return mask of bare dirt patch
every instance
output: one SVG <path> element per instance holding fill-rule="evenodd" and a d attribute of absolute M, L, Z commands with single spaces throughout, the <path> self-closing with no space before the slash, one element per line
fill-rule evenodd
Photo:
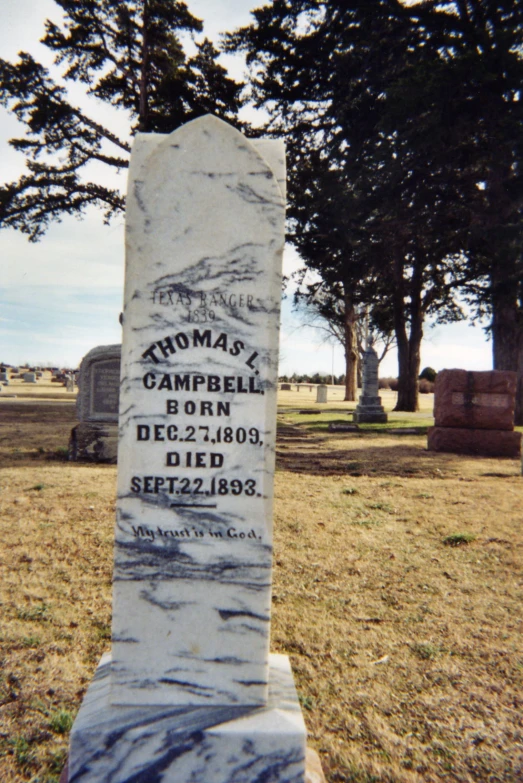
<path fill-rule="evenodd" d="M 521 603 L 523 599 L 522 518 L 523 482 L 517 461 L 428 454 L 423 436 L 397 438 L 388 434 L 339 435 L 284 423 L 279 433 L 276 481 L 272 650 L 290 654 L 312 744 L 319 750 L 329 783 L 515 782 L 523 779 Z M 0 534 L 1 538 L 0 635 L 0 765 L 2 782 L 56 783 L 65 757 L 69 727 L 102 652 L 109 647 L 113 526 L 116 484 L 115 466 L 70 464 L 60 458 L 75 420 L 73 405 L 44 403 L 32 407 L 5 401 L 0 405 Z"/>

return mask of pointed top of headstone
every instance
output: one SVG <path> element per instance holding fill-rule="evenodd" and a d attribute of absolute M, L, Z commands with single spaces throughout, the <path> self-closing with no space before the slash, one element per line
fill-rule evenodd
<path fill-rule="evenodd" d="M 183 125 L 168 135 L 152 134 L 140 134 L 139 139 L 161 139 L 161 143 L 156 144 L 148 163 L 149 167 L 154 165 L 153 160 L 164 159 L 161 165 L 165 165 L 165 156 L 171 149 L 174 156 L 177 153 L 187 159 L 187 169 L 198 166 L 202 171 L 209 169 L 215 174 L 228 173 L 242 168 L 241 158 L 250 159 L 250 165 L 266 166 L 267 170 L 264 175 L 268 178 L 272 177 L 271 167 L 257 148 L 255 141 L 247 138 L 235 127 L 211 114 L 206 114 Z"/>

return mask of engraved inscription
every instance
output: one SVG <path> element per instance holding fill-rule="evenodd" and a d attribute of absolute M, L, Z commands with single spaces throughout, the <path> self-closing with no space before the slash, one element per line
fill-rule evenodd
<path fill-rule="evenodd" d="M 239 409 L 231 403 L 242 395 L 264 395 L 265 391 L 256 368 L 259 352 L 234 335 L 207 329 L 195 329 L 160 335 L 140 356 L 147 371 L 142 376 L 143 390 L 153 393 L 158 401 L 157 413 L 135 414 L 136 442 L 141 449 L 153 443 L 165 443 L 164 468 L 176 469 L 176 475 L 133 475 L 130 479 L 130 494 L 142 496 L 155 496 L 155 502 L 171 507 L 218 508 L 217 500 L 225 497 L 262 498 L 257 481 L 249 475 L 229 473 L 231 460 L 235 472 L 252 462 L 256 451 L 264 446 L 263 431 L 244 418 L 237 422 L 236 417 Z M 202 349 L 209 349 L 235 358 L 239 363 L 237 372 L 242 374 L 221 375 L 198 372 L 159 372 L 158 364 L 172 370 L 171 357 L 175 368 L 177 355 L 189 355 Z M 208 422 L 199 423 L 199 418 L 226 417 L 228 424 Z M 202 394 L 217 394 L 227 399 L 201 399 Z M 177 392 L 177 397 L 163 397 L 162 392 Z M 186 421 L 186 417 L 196 417 L 197 421 L 193 424 Z M 192 469 L 202 470 L 202 474 L 194 476 Z M 182 496 L 178 501 L 172 496 Z"/>
<path fill-rule="evenodd" d="M 104 414 L 117 416 L 119 403 L 120 371 L 120 362 L 117 360 L 108 360 L 95 363 L 92 368 L 91 379 L 91 415 Z"/>
<path fill-rule="evenodd" d="M 184 286 L 163 285 L 154 289 L 152 295 L 153 304 L 183 313 L 182 317 L 185 322 L 195 324 L 210 324 L 219 318 L 220 311 L 226 311 L 230 314 L 243 311 L 251 311 L 259 305 L 259 300 L 251 293 L 242 293 L 228 292 L 219 290 L 208 292 L 192 290 Z"/>
<path fill-rule="evenodd" d="M 452 395 L 452 404 L 457 406 L 464 407 L 471 405 L 495 408 L 505 408 L 509 407 L 510 401 L 509 395 L 497 393 L 478 393 L 471 395 L 467 395 L 462 392 L 454 392 Z"/>

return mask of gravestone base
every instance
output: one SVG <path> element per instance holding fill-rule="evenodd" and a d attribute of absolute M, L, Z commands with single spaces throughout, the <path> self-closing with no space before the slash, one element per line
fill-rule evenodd
<path fill-rule="evenodd" d="M 104 422 L 81 422 L 72 429 L 68 449 L 69 461 L 80 461 L 117 464 L 118 433 L 118 425 Z"/>
<path fill-rule="evenodd" d="M 353 414 L 353 422 L 358 423 L 386 423 L 388 420 L 387 414 L 384 409 L 381 403 L 381 397 L 377 396 L 371 396 L 361 395 L 357 406 Z"/>
<path fill-rule="evenodd" d="M 502 430 L 471 429 L 448 427 L 433 427 L 428 429 L 428 451 L 435 451 L 491 457 L 519 457 L 521 452 L 521 433 Z"/>
<path fill-rule="evenodd" d="M 359 409 L 359 407 L 353 412 L 353 423 L 387 423 L 388 419 L 387 413 L 381 408 L 365 408 Z"/>
<path fill-rule="evenodd" d="M 269 696 L 267 706 L 261 707 L 230 706 L 198 707 L 142 707 L 115 706 L 110 703 L 110 654 L 104 654 L 82 704 L 71 733 L 67 780 L 71 783 L 121 783 L 127 781 L 161 781 L 165 783 L 252 783 L 263 781 L 270 783 L 302 783 L 305 779 L 305 753 L 306 731 L 287 655 L 269 655 Z"/>

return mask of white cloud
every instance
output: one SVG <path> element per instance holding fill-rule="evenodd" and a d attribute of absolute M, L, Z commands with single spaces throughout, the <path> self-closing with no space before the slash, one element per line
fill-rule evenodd
<path fill-rule="evenodd" d="M 29 285 L 44 285 L 105 288 L 123 285 L 124 256 L 123 217 L 109 226 L 103 225 L 101 215 L 93 211 L 89 212 L 83 222 L 67 216 L 61 224 L 52 226 L 44 239 L 37 243 L 30 243 L 24 234 L 5 228 L 0 235 L 0 245 L 3 260 L 0 281 L 0 285 L 17 288 Z"/>

